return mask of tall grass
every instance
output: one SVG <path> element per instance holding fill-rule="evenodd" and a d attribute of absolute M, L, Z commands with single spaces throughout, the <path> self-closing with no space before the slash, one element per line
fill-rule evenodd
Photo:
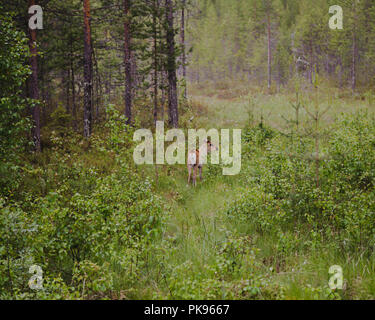
<path fill-rule="evenodd" d="M 162 174 L 155 188 L 170 204 L 170 213 L 166 219 L 165 230 L 154 252 L 153 268 L 160 270 L 163 275 L 158 281 L 152 281 L 156 298 L 235 299 L 370 299 L 375 297 L 375 262 L 373 254 L 369 257 L 355 252 L 349 254 L 338 251 L 337 246 L 328 242 L 321 245 L 311 241 L 311 228 L 306 224 L 301 224 L 292 230 L 281 233 L 260 231 L 256 220 L 250 219 L 246 221 L 228 215 L 227 211 L 246 189 L 253 171 L 255 177 L 259 172 L 257 165 L 264 160 L 263 150 L 254 148 L 243 160 L 244 169 L 240 176 L 230 177 L 210 175 L 210 168 L 204 168 L 210 179 L 198 184 L 197 189 L 186 185 L 186 169 L 182 167 L 172 169 L 167 176 Z M 264 94 L 256 89 L 243 86 L 233 88 L 229 83 L 214 87 L 192 87 L 192 104 L 204 105 L 207 111 L 195 124 L 207 128 L 242 128 L 249 122 L 249 115 L 253 124 L 263 123 L 277 131 L 285 130 L 285 119 L 292 119 L 296 114 L 290 103 L 296 103 L 296 96 L 292 89 L 286 89 L 279 93 L 272 95 Z M 341 91 L 325 89 L 320 93 L 321 108 L 331 107 L 322 121 L 322 127 L 330 125 L 343 114 L 351 114 L 361 110 L 373 111 L 371 103 L 361 97 L 353 97 Z M 329 275 L 328 271 L 331 265 L 341 265 L 344 271 L 344 290 L 332 291 L 328 286 Z M 309 124 L 308 114 L 301 109 L 300 116 L 301 128 L 307 128 Z M 309 105 L 313 98 L 313 92 L 306 90 L 302 100 L 305 105 Z"/>

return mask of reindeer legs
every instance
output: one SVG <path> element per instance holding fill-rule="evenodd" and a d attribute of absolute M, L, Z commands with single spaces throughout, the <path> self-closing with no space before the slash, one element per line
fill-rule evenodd
<path fill-rule="evenodd" d="M 188 163 L 188 186 L 190 184 L 192 169 L 192 168 Z"/>
<path fill-rule="evenodd" d="M 193 181 L 193 185 L 196 186 L 196 179 L 197 175 L 198 165 L 196 165 L 194 166 Z"/>

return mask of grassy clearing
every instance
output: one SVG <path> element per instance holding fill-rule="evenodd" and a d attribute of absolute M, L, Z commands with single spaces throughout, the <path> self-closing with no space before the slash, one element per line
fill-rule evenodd
<path fill-rule="evenodd" d="M 291 107 L 291 103 L 296 103 L 296 95 L 294 91 L 287 88 L 280 92 L 270 95 L 255 88 L 247 87 L 243 84 L 234 83 L 233 88 L 239 87 L 242 89 L 231 89 L 231 86 L 222 89 L 193 87 L 192 92 L 192 100 L 200 103 L 206 105 L 209 110 L 209 115 L 201 118 L 199 125 L 210 127 L 243 127 L 248 119 L 249 112 L 253 114 L 255 120 L 260 122 L 262 118 L 268 125 L 280 130 L 285 124 L 284 118 L 289 119 L 294 116 L 294 111 Z M 351 114 L 361 110 L 368 110 L 372 113 L 375 108 L 371 97 L 365 95 L 358 95 L 353 97 L 350 93 L 333 89 L 321 89 L 319 94 L 320 106 L 323 109 L 330 107 L 325 117 L 325 122 L 330 123 L 339 117 L 342 113 Z M 314 93 L 307 91 L 304 96 L 299 98 L 303 103 L 309 106 L 309 110 L 312 110 L 315 97 Z M 305 110 L 301 110 L 301 121 L 307 121 L 308 117 Z"/>
<path fill-rule="evenodd" d="M 167 219 L 162 239 L 157 245 L 156 255 L 154 268 L 164 275 L 159 282 L 153 282 L 153 297 L 175 299 L 208 299 L 213 298 L 244 299 L 372 299 L 375 295 L 375 261 L 373 256 L 365 256 L 359 252 L 348 255 L 339 251 L 328 242 L 318 246 L 311 238 L 311 229 L 309 225 L 302 224 L 282 235 L 289 239 L 281 239 L 274 233 L 260 232 L 256 222 L 244 223 L 243 220 L 228 216 L 226 209 L 231 207 L 247 187 L 246 176 L 257 171 L 255 164 L 263 161 L 262 151 L 257 150 L 250 159 L 243 159 L 243 170 L 239 177 L 223 177 L 210 167 L 205 168 L 207 180 L 199 184 L 195 189 L 186 185 L 186 169 L 182 167 L 175 169 L 161 169 L 160 181 L 156 188 L 171 205 L 170 214 Z M 195 87 L 192 100 L 207 107 L 207 116 L 199 118 L 199 124 L 203 127 L 227 127 L 236 128 L 245 126 L 251 112 L 254 122 L 264 121 L 268 125 L 277 129 L 283 127 L 284 120 L 281 115 L 286 118 L 294 116 L 289 104 L 293 101 L 293 94 L 281 93 L 273 96 L 248 93 L 235 98 L 228 88 L 203 92 Z M 331 101 L 332 106 L 325 119 L 326 123 L 332 122 L 342 113 L 351 113 L 358 109 L 372 110 L 368 102 L 360 99 L 348 99 L 344 96 Z M 328 288 L 329 276 L 328 271 L 331 265 L 341 265 L 344 271 L 344 289 L 334 292 Z M 157 251 L 163 252 L 161 268 Z"/>

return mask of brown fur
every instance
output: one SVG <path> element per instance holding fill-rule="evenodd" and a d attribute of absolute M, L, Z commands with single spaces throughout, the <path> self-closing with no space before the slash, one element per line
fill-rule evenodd
<path fill-rule="evenodd" d="M 196 179 L 198 171 L 199 168 L 199 174 L 201 182 L 203 180 L 202 169 L 203 165 L 199 164 L 200 160 L 199 155 L 200 157 L 200 153 L 199 149 L 196 149 L 195 152 L 196 158 L 196 163 L 192 165 L 193 164 L 189 164 L 189 160 L 187 165 L 188 169 L 188 185 L 190 184 L 192 171 L 193 169 L 193 185 L 196 186 Z M 217 151 L 217 147 L 213 146 L 213 144 L 209 141 L 207 141 L 207 152 L 211 152 L 212 148 L 215 148 Z M 189 157 L 189 155 L 193 153 L 194 151 L 188 154 L 188 159 Z"/>

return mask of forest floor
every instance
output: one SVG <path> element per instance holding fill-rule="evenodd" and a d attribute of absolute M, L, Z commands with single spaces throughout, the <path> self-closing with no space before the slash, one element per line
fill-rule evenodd
<path fill-rule="evenodd" d="M 258 299 L 328 299 L 362 297 L 367 298 L 375 293 L 375 281 L 371 278 L 375 271 L 375 260 L 365 261 L 360 257 L 349 257 L 328 249 L 323 252 L 301 249 L 293 250 L 280 257 L 279 239 L 272 235 L 258 233 L 256 225 L 247 225 L 228 216 L 226 211 L 236 199 L 240 197 L 246 187 L 240 176 L 226 177 L 221 175 L 221 171 L 204 168 L 203 173 L 205 180 L 198 183 L 196 188 L 187 185 L 187 171 L 185 166 L 170 168 L 160 168 L 157 190 L 170 205 L 170 214 L 166 216 L 162 240 L 156 247 L 161 251 L 163 256 L 161 266 L 159 258 L 154 271 L 144 276 L 154 278 L 156 273 L 168 273 L 168 279 L 151 281 L 151 286 L 135 296 L 139 298 L 200 299 L 220 298 L 225 299 L 251 298 Z M 195 121 L 194 125 L 198 128 L 243 128 L 249 120 L 249 114 L 256 123 L 261 121 L 278 130 L 282 130 L 285 119 L 294 114 L 290 104 L 294 97 L 286 94 L 268 95 L 261 92 L 252 94 L 228 88 L 207 90 L 197 89 L 192 91 L 192 100 L 207 109 L 205 114 Z M 335 102 L 327 113 L 324 121 L 331 121 L 342 113 L 354 112 L 353 104 L 359 109 L 368 109 L 367 103 L 359 99 L 353 100 L 336 96 Z M 351 288 L 341 295 L 333 293 L 328 286 L 330 266 L 339 264 L 345 267 L 345 286 L 349 281 Z M 262 161 L 262 154 L 254 155 L 254 161 Z M 243 162 L 243 166 L 251 166 L 251 162 Z M 327 106 L 331 98 L 327 95 Z"/>

